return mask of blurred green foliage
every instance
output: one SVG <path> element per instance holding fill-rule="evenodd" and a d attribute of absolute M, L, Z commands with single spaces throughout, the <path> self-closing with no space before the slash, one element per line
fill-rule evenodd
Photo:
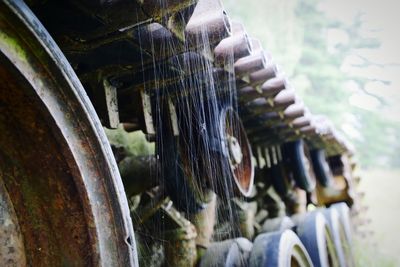
<path fill-rule="evenodd" d="M 263 44 L 264 48 L 272 53 L 276 62 L 281 65 L 296 89 L 312 112 L 327 115 L 334 123 L 337 129 L 342 130 L 345 123 L 357 132 L 351 136 L 348 131 L 344 132 L 356 147 L 358 157 L 364 168 L 379 166 L 400 166 L 400 159 L 396 154 L 400 147 L 400 124 L 390 120 L 377 111 L 373 111 L 357 107 L 350 104 L 349 99 L 354 92 L 349 89 L 348 83 L 350 82 L 357 87 L 360 92 L 375 97 L 379 102 L 382 109 L 385 105 L 385 101 L 378 97 L 365 92 L 365 85 L 370 79 L 345 73 L 341 68 L 347 56 L 351 55 L 354 50 L 362 48 L 377 49 L 380 44 L 379 40 L 363 36 L 361 15 L 355 16 L 352 22 L 348 24 L 328 17 L 319 7 L 321 1 L 317 0 L 298 1 L 292 0 L 250 0 L 244 1 L 224 0 L 224 5 L 230 17 L 243 22 L 250 35 L 260 40 Z M 332 48 L 327 34 L 332 30 L 338 30 L 350 38 L 345 42 L 337 42 Z M 367 67 L 370 62 L 364 61 L 360 67 Z"/>
<path fill-rule="evenodd" d="M 369 170 L 360 170 L 359 175 L 361 179 L 358 190 L 361 192 L 366 192 L 365 196 L 362 200 L 362 206 L 368 207 L 368 210 L 359 217 L 366 219 L 371 219 L 370 223 L 358 226 L 358 233 L 367 233 L 366 237 L 362 239 L 357 234 L 354 246 L 354 250 L 357 261 L 357 266 L 400 266 L 400 250 L 398 224 L 398 218 L 400 218 L 400 197 L 398 190 L 400 183 L 400 169 L 369 169 Z"/>
<path fill-rule="evenodd" d="M 383 254 L 373 245 L 369 245 L 365 244 L 365 240 L 358 239 L 354 241 L 353 248 L 354 255 L 355 261 L 355 266 L 358 267 L 396 267 L 397 265 L 394 259 Z"/>

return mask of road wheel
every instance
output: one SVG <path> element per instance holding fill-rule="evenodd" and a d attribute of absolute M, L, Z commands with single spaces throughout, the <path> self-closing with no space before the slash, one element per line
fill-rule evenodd
<path fill-rule="evenodd" d="M 162 131 L 160 152 L 167 182 L 168 193 L 179 209 L 192 214 L 204 207 L 209 200 L 211 189 L 223 200 L 228 200 L 236 196 L 250 196 L 253 187 L 254 175 L 254 166 L 251 149 L 242 123 L 236 111 L 231 107 L 225 107 L 220 110 L 205 109 L 209 112 L 205 115 L 198 111 L 194 105 L 187 108 L 183 105 L 176 108 L 179 128 L 179 136 L 173 136 L 172 129 Z"/>
<path fill-rule="evenodd" d="M 317 178 L 320 184 L 324 187 L 329 187 L 333 185 L 333 175 L 331 171 L 328 163 L 326 159 L 325 152 L 323 149 L 316 149 L 311 151 L 310 151 L 312 162 L 313 168 Z"/>
<path fill-rule="evenodd" d="M 303 140 L 297 140 L 292 142 L 287 143 L 283 146 L 284 156 L 287 161 L 288 165 L 292 171 L 295 182 L 298 187 L 308 192 L 312 192 L 316 186 L 316 182 L 315 175 L 312 168 L 311 163 L 311 157 L 307 146 Z"/>
<path fill-rule="evenodd" d="M 260 267 L 274 266 L 279 267 L 295 266 L 302 267 L 309 267 L 313 266 L 310 257 L 302 243 L 296 234 L 290 230 L 284 230 L 286 231 L 267 233 L 259 235 L 254 241 L 249 261 L 249 266 Z"/>
<path fill-rule="evenodd" d="M 292 221 L 290 217 L 286 216 L 281 216 L 283 217 L 278 217 L 270 219 L 267 219 L 264 223 L 262 227 L 262 232 L 267 232 L 282 231 L 287 229 L 291 229 L 295 226 L 293 221 Z"/>
<path fill-rule="evenodd" d="M 341 202 L 343 203 L 338 203 L 331 205 L 329 209 L 336 210 L 338 214 L 338 221 L 339 227 L 341 230 L 340 234 L 345 260 L 347 264 L 346 266 L 355 266 L 353 255 L 352 246 L 352 229 L 350 217 L 350 212 L 349 208 L 346 203 Z"/>
<path fill-rule="evenodd" d="M 331 230 L 328 223 L 322 213 L 318 211 L 306 214 L 303 218 L 301 218 L 296 230 L 297 233 L 300 239 L 309 253 L 313 263 L 317 267 L 326 267 L 330 266 L 335 267 L 339 266 L 338 258 Z"/>
<path fill-rule="evenodd" d="M 59 49 L 42 25 L 23 2 L 10 0 L 0 2 L 0 75 L 2 82 L 0 90 L 0 232 L 0 243 L 7 246 L 7 253 L 0 252 L 0 265 L 33 266 L 137 266 L 135 242 L 128 206 L 123 187 L 113 155 L 98 118 L 76 75 Z"/>
<path fill-rule="evenodd" d="M 350 245 L 347 241 L 345 231 L 342 223 L 339 217 L 339 212 L 335 209 L 330 208 L 323 210 L 324 215 L 332 231 L 332 235 L 333 239 L 338 255 L 338 259 L 341 266 L 351 266 L 351 262 L 347 263 L 347 258 L 351 258 L 348 256 L 351 255 Z"/>

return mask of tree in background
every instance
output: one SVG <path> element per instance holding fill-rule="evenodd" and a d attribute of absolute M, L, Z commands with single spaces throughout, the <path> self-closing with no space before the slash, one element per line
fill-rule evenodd
<path fill-rule="evenodd" d="M 400 128 L 399 123 L 393 122 L 380 112 L 389 105 L 384 96 L 372 92 L 366 89 L 371 82 L 386 84 L 391 82 L 374 77 L 364 77 L 347 71 L 348 67 L 366 68 L 377 63 L 356 54 L 359 49 L 378 49 L 380 45 L 379 39 L 365 36 L 363 13 L 356 14 L 351 22 L 345 22 L 329 17 L 321 8 L 321 1 L 316 0 L 300 1 L 281 1 L 273 0 L 265 1 L 249 0 L 244 2 L 232 1 L 224 3 L 231 17 L 242 19 L 250 35 L 260 39 L 265 47 L 272 52 L 276 61 L 282 64 L 294 86 L 312 112 L 327 115 L 334 123 L 337 129 L 341 130 L 356 146 L 363 167 L 376 166 L 400 166 L 400 158 L 396 157 L 397 151 L 400 147 Z"/>

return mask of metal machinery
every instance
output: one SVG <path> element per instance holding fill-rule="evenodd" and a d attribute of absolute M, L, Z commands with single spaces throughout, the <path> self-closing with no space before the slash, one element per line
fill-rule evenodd
<path fill-rule="evenodd" d="M 353 266 L 351 247 L 352 216 L 361 210 L 353 176 L 353 150 L 324 117 L 311 114 L 284 75 L 258 41 L 248 36 L 243 25 L 230 20 L 218 0 L 82 0 L 41 0 L 23 1 L 3 0 L 0 4 L 0 74 L 2 83 L 0 97 L 0 266 L 267 266 Z M 131 140 L 142 140 L 134 150 Z"/>

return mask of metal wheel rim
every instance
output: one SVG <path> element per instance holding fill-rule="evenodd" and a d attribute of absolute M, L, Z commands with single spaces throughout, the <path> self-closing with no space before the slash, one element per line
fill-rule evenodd
<path fill-rule="evenodd" d="M 101 266 L 137 266 L 135 242 L 126 199 L 115 161 L 99 121 L 79 81 L 59 49 L 40 23 L 22 1 L 7 1 L 1 3 L 0 26 L 2 30 L 0 37 L 0 46 L 2 63 L 1 76 L 9 82 L 2 89 L 21 88 L 12 92 L 13 96 L 2 94 L 2 110 L 7 109 L 15 118 L 2 117 L 3 126 L 13 121 L 14 125 L 4 129 L 29 129 L 25 138 L 33 138 L 31 144 L 27 143 L 25 159 L 21 156 L 17 157 L 16 164 L 24 164 L 25 171 L 19 176 L 7 169 L 8 164 L 7 159 L 13 159 L 21 147 L 6 145 L 9 140 L 24 141 L 22 137 L 10 137 L 7 132 L 2 134 L 1 176 L 13 205 L 24 242 L 24 252 L 29 263 L 35 265 L 58 265 L 71 263 Z M 22 180 L 32 192 L 29 199 L 27 190 L 19 190 L 16 181 L 26 174 L 31 174 Z M 18 114 L 18 108 L 22 105 L 16 101 L 27 100 L 27 96 L 31 102 L 23 103 L 29 106 L 26 110 L 34 113 Z M 28 213 L 25 205 L 34 205 L 32 200 L 37 200 L 37 207 Z M 19 120 L 27 115 L 31 115 L 33 125 L 27 126 L 29 119 Z M 39 169 L 42 175 L 37 180 L 31 179 Z M 68 225 L 74 219 L 84 225 Z M 41 156 L 46 155 L 50 158 L 35 158 L 36 153 Z M 52 179 L 60 174 L 64 174 L 63 179 Z M 36 162 L 45 164 L 43 166 L 33 166 Z M 39 214 L 54 214 L 43 218 Z M 43 151 L 33 151 L 39 147 L 43 147 Z M 51 150 L 57 145 L 58 151 Z M 74 211 L 70 216 L 63 216 Z M 46 241 L 46 236 L 53 241 Z M 39 191 L 38 184 L 43 187 Z M 68 184 L 68 188 L 63 187 Z"/>
<path fill-rule="evenodd" d="M 252 153 L 250 145 L 243 125 L 237 113 L 231 108 L 226 108 L 223 112 L 221 116 L 220 123 L 220 127 L 221 135 L 223 142 L 224 154 L 228 157 L 229 161 L 229 170 L 235 185 L 234 191 L 235 190 L 240 192 L 238 193 L 244 196 L 250 196 L 254 180 L 254 164 L 252 161 Z M 241 163 L 234 167 L 231 163 L 231 159 L 228 147 L 228 143 L 227 136 L 232 134 L 236 138 L 241 149 L 241 152 L 243 155 Z M 233 130 L 231 125 L 233 124 Z"/>

